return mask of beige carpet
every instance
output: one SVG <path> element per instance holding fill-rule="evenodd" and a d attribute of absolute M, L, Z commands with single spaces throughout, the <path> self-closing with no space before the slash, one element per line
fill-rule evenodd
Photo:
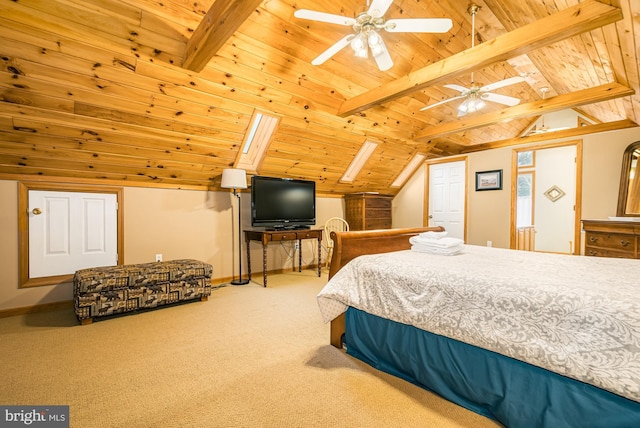
<path fill-rule="evenodd" d="M 87 326 L 79 326 L 71 310 L 43 313 L 0 319 L 0 405 L 70 405 L 71 427 L 379 427 L 497 427 L 496 423 L 459 407 L 404 381 L 377 371 L 328 345 L 329 327 L 321 321 L 315 297 L 326 281 L 326 271 L 320 279 L 310 270 L 300 273 L 289 273 L 270 276 L 268 289 L 254 283 L 244 286 L 229 286 L 214 290 L 208 302 L 197 302 L 100 321 Z"/>

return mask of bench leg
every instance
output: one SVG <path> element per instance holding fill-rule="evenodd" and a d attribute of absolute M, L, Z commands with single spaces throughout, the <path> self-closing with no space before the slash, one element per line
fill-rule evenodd
<path fill-rule="evenodd" d="M 86 319 L 82 319 L 80 322 L 81 325 L 88 325 L 92 323 L 93 322 L 93 318 L 84 318 Z"/>

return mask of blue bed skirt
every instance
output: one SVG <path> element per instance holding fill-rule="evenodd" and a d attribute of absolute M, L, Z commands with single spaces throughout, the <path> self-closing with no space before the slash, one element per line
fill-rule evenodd
<path fill-rule="evenodd" d="M 593 386 L 562 376 L 541 368 L 486 350 L 409 326 L 375 316 L 350 307 L 346 314 L 346 330 L 345 339 L 347 353 L 382 371 L 393 375 L 436 393 L 453 402 L 477 413 L 498 421 L 509 428 L 522 428 L 545 427 L 553 428 L 572 427 L 615 428 L 640 427 L 640 403 L 625 398 Z"/>

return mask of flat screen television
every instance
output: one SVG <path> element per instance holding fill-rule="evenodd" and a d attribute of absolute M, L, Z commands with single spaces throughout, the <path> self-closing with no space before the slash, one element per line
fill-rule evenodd
<path fill-rule="evenodd" d="M 316 223 L 315 181 L 260 176 L 251 176 L 251 221 L 253 227 L 264 227 L 268 229 L 307 229 Z"/>

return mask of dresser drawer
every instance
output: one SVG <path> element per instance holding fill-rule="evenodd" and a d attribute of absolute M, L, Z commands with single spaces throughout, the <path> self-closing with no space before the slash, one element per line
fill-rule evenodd
<path fill-rule="evenodd" d="M 387 198 L 368 198 L 366 199 L 365 200 L 365 207 L 368 209 L 386 209 L 390 210 L 391 206 L 392 200 Z"/>
<path fill-rule="evenodd" d="M 614 258 L 635 258 L 633 251 L 618 251 L 605 248 L 594 247 L 586 246 L 585 249 L 585 256 L 603 257 Z"/>
<path fill-rule="evenodd" d="M 391 227 L 391 219 L 387 218 L 372 218 L 370 219 L 366 219 L 365 222 L 365 230 L 386 229 L 390 229 Z"/>
<path fill-rule="evenodd" d="M 631 235 L 600 233 L 596 233 L 586 232 L 586 238 L 585 247 L 596 247 L 635 253 L 636 249 L 636 237 Z"/>

